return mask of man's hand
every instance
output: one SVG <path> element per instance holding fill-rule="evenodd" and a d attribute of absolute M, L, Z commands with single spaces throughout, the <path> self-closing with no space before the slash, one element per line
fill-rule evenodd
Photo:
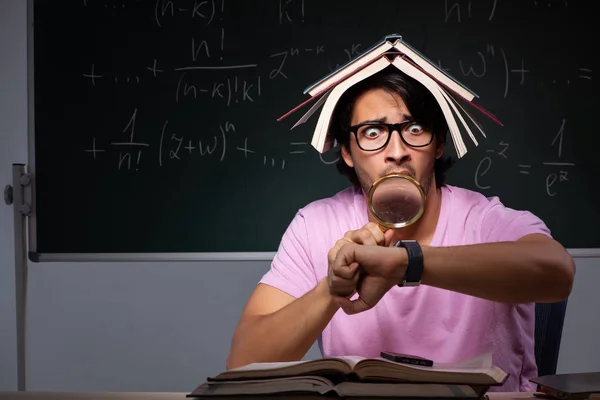
<path fill-rule="evenodd" d="M 335 293 L 343 293 L 353 286 L 360 296 L 355 300 L 349 300 L 351 296 L 337 295 L 335 299 L 346 314 L 355 314 L 370 309 L 375 306 L 388 290 L 402 281 L 405 275 L 408 262 L 408 255 L 404 248 L 389 247 L 346 243 L 339 250 L 330 270 L 330 292 Z"/>
<path fill-rule="evenodd" d="M 335 296 L 350 297 L 354 295 L 359 277 L 356 273 L 356 269 L 352 270 L 346 269 L 340 269 L 337 275 L 332 274 L 332 266 L 336 258 L 341 247 L 349 243 L 377 246 L 389 246 L 393 232 L 391 229 L 383 233 L 376 223 L 370 222 L 358 230 L 348 231 L 343 238 L 339 239 L 334 246 L 328 253 L 328 282 L 331 294 Z"/>

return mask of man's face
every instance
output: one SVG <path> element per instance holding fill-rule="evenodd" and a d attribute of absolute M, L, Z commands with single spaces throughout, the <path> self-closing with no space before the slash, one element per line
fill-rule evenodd
<path fill-rule="evenodd" d="M 381 177 L 390 173 L 403 173 L 411 176 L 419 181 L 427 195 L 434 180 L 434 167 L 435 159 L 441 157 L 443 150 L 443 143 L 439 143 L 434 139 L 430 145 L 417 148 L 411 147 L 402 141 L 398 131 L 393 131 L 386 147 L 375 151 L 365 151 L 359 148 L 354 134 L 350 133 L 350 151 L 342 147 L 342 155 L 347 165 L 354 168 L 364 192 L 367 193 L 374 182 Z M 389 123 L 398 123 L 410 119 L 410 113 L 401 97 L 381 89 L 374 89 L 364 93 L 356 100 L 352 114 L 350 125 L 355 125 L 368 121 L 379 121 Z"/>

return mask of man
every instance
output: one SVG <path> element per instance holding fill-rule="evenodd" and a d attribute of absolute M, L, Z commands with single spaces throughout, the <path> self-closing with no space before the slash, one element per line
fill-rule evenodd
<path fill-rule="evenodd" d="M 536 388 L 527 380 L 537 374 L 534 353 L 534 302 L 552 302 L 566 298 L 571 291 L 575 270 L 573 260 L 561 245 L 552 239 L 546 225 L 530 212 L 508 209 L 496 198 L 489 199 L 478 193 L 443 183 L 446 164 L 442 159 L 447 126 L 437 102 L 421 84 L 391 68 L 361 82 L 347 91 L 337 104 L 331 132 L 341 146 L 340 171 L 349 177 L 353 185 L 329 198 L 314 201 L 298 212 L 285 233 L 271 266 L 250 298 L 235 331 L 227 364 L 231 368 L 254 362 L 300 360 L 318 338 L 322 356 L 351 355 L 378 357 L 381 350 L 412 354 L 443 362 L 457 361 L 489 351 L 493 351 L 493 363 L 511 374 L 504 386 L 492 390 L 513 391 L 530 391 Z M 405 228 L 382 231 L 367 211 L 366 195 L 374 180 L 392 172 L 408 174 L 420 182 L 426 194 L 425 211 L 417 222 Z M 418 248 L 393 246 L 403 240 L 416 240 Z M 414 253 L 422 251 L 422 266 Z M 406 281 L 417 286 L 398 286 Z"/>

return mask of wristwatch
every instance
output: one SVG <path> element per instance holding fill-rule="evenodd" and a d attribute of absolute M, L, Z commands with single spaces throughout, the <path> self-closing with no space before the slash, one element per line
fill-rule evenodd
<path fill-rule="evenodd" d="M 416 240 L 402 240 L 395 243 L 393 247 L 402 247 L 407 250 L 408 258 L 408 263 L 405 276 L 402 282 L 398 283 L 398 286 L 402 287 L 409 286 L 417 286 L 420 284 L 423 270 L 423 255 L 421 247 Z"/>

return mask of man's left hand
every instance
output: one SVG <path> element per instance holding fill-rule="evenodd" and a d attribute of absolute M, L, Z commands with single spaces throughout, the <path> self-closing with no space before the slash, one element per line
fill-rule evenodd
<path fill-rule="evenodd" d="M 331 268 L 332 274 L 339 279 L 332 280 L 343 286 L 345 280 L 354 278 L 358 272 L 359 277 L 356 289 L 359 296 L 355 301 L 340 296 L 335 299 L 346 314 L 354 314 L 365 311 L 374 307 L 387 291 L 402 281 L 405 275 L 408 257 L 405 249 L 401 248 L 370 245 L 363 245 L 352 243 L 347 243 L 340 248 Z"/>

